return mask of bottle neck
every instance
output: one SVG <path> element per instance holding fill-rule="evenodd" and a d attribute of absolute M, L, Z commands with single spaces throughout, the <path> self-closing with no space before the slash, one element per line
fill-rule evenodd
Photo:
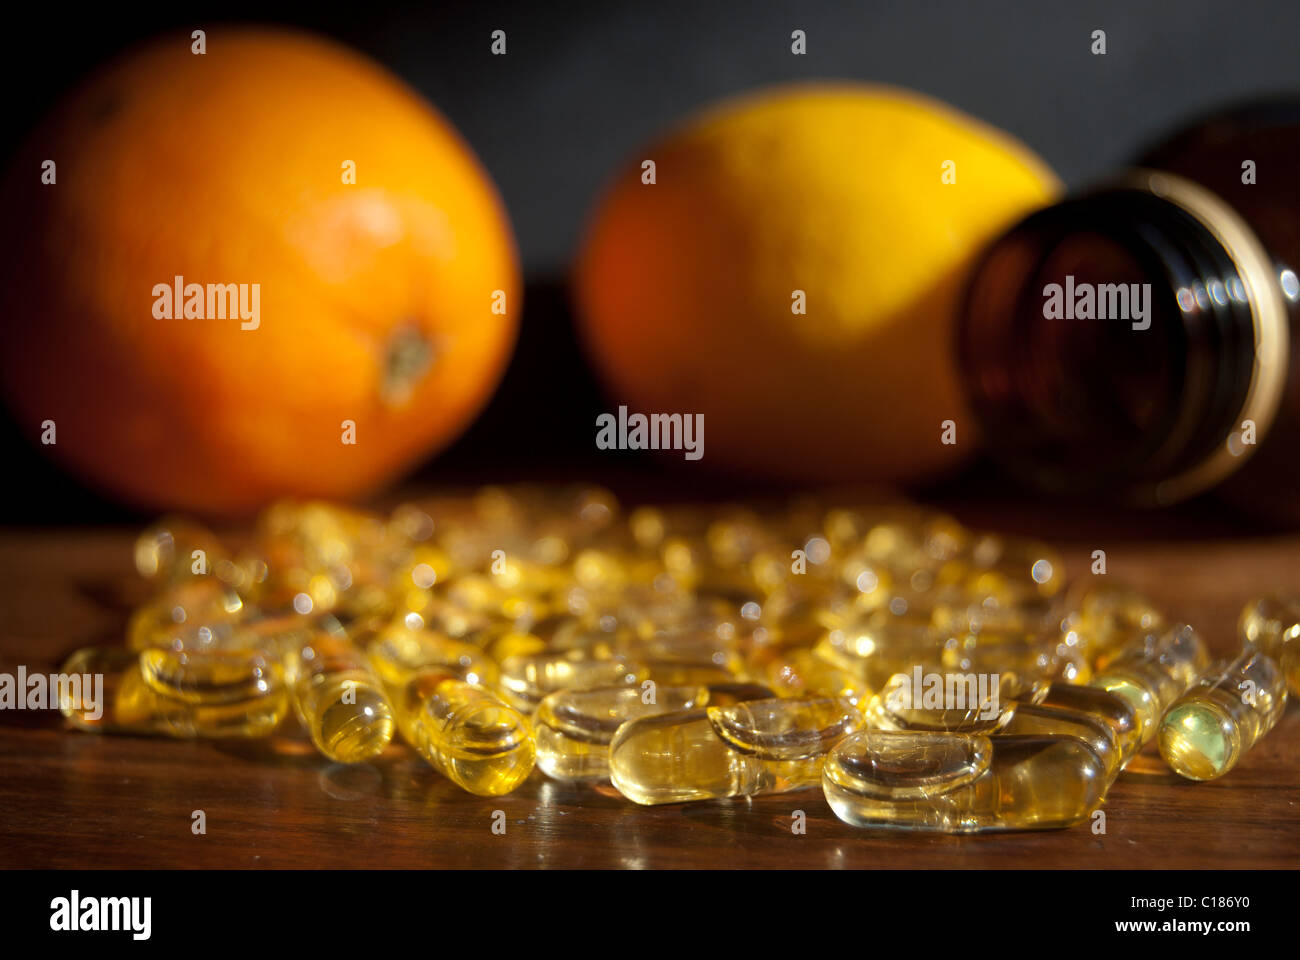
<path fill-rule="evenodd" d="M 1200 493 L 1239 468 L 1266 434 L 1278 406 L 1286 376 L 1287 318 L 1265 251 L 1241 218 L 1204 188 L 1168 174 L 1136 170 L 1121 183 L 1034 213 L 988 249 L 970 285 L 958 333 L 959 362 L 972 405 L 993 455 L 1034 486 L 1061 494 L 1117 494 L 1130 501 L 1151 505 L 1175 502 Z"/>

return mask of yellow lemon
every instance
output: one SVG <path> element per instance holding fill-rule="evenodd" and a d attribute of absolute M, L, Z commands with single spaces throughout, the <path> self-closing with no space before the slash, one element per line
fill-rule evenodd
<path fill-rule="evenodd" d="M 784 87 L 751 95 L 711 109 L 634 159 L 599 202 L 577 257 L 576 294 L 586 345 L 614 400 L 632 412 L 704 415 L 704 460 L 736 470 L 795 480 L 907 480 L 932 476 L 974 449 L 976 437 L 959 385 L 951 333 L 968 272 L 980 247 L 1025 214 L 1058 198 L 1060 181 L 1031 151 L 1006 135 L 929 98 L 888 87 L 825 83 Z"/>

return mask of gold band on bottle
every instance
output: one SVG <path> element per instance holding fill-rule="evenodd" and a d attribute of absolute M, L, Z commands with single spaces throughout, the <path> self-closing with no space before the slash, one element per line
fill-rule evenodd
<path fill-rule="evenodd" d="M 1257 441 L 1265 437 L 1279 409 L 1287 379 L 1289 360 L 1289 331 L 1287 313 L 1269 255 L 1248 224 L 1224 201 L 1207 189 L 1183 177 L 1157 170 L 1135 169 L 1120 184 L 1147 192 L 1173 203 L 1191 215 L 1218 240 L 1233 263 L 1244 286 L 1252 318 L 1254 350 L 1250 384 L 1230 434 L 1201 462 L 1170 478 L 1136 488 L 1130 495 L 1140 503 L 1162 506 L 1186 500 L 1213 487 L 1240 468 L 1254 452 L 1258 444 L 1233 444 L 1246 420 L 1254 422 Z"/>

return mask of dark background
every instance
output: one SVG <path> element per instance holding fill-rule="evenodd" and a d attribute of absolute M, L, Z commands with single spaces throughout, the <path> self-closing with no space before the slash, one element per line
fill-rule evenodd
<path fill-rule="evenodd" d="M 587 212 L 605 178 L 638 147 L 711 100 L 762 85 L 804 78 L 848 78 L 902 85 L 934 96 L 1020 137 L 1075 187 L 1108 173 L 1165 130 L 1197 113 L 1237 98 L 1300 89 L 1300 4 L 1292 2 L 1032 2 L 836 2 L 762 3 L 728 0 L 714 3 L 432 3 L 421 5 L 350 4 L 333 8 L 268 5 L 106 6 L 75 11 L 51 3 L 8 22 L 0 40 L 0 68 L 8 116 L 0 134 L 0 153 L 6 156 L 60 94 L 96 64 L 145 37 L 169 28 L 189 30 L 231 20 L 260 20 L 301 25 L 339 38 L 384 63 L 434 102 L 470 142 L 503 193 L 521 249 L 528 282 L 519 348 L 497 398 L 468 434 L 421 474 L 430 479 L 510 481 L 516 474 L 587 473 L 620 460 L 610 452 L 594 459 L 593 418 L 605 405 L 574 343 L 563 278 Z M 0 427 L 14 495 L 0 499 L 0 521 L 53 522 L 116 518 L 123 514 L 45 464 L 6 420 Z M 790 34 L 796 27 L 807 32 L 807 55 L 792 56 Z M 490 55 L 490 33 L 507 31 L 508 55 Z M 1090 54 L 1092 30 L 1106 30 L 1107 55 Z M 623 454 L 623 469 L 668 469 Z"/>

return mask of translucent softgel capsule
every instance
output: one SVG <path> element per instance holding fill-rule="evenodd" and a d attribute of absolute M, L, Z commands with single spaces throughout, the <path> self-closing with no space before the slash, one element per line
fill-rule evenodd
<path fill-rule="evenodd" d="M 1193 683 L 1210 660 L 1200 636 L 1188 625 L 1176 625 L 1160 635 L 1148 635 L 1121 653 L 1093 678 L 1091 685 L 1123 697 L 1136 709 L 1140 743 L 1147 743 L 1155 734 L 1158 723 L 1165 710 Z"/>
<path fill-rule="evenodd" d="M 711 706 L 725 706 L 747 701 L 772 699 L 777 696 L 776 692 L 770 688 L 761 684 L 745 682 L 733 682 L 735 683 L 713 684 L 708 686 L 708 701 Z"/>
<path fill-rule="evenodd" d="M 1102 762 L 1108 781 L 1118 775 L 1124 760 L 1115 731 L 1106 721 L 1082 711 L 1067 708 L 1026 703 L 1014 705 L 1010 719 L 996 735 L 1019 736 L 1029 735 L 1046 736 L 1069 736 L 1080 740 L 1090 747 Z"/>
<path fill-rule="evenodd" d="M 795 649 L 776 653 L 763 663 L 761 673 L 781 694 L 794 696 L 808 695 L 844 697 L 862 709 L 870 698 L 870 688 L 854 674 L 825 662 L 806 649 Z"/>
<path fill-rule="evenodd" d="M 145 579 L 162 582 L 181 580 L 209 573 L 218 562 L 224 559 L 225 553 L 215 535 L 199 523 L 185 518 L 172 516 L 161 519 L 141 533 L 135 543 L 134 555 L 136 570 Z"/>
<path fill-rule="evenodd" d="M 709 706 L 706 712 L 718 735 L 734 749 L 769 760 L 790 761 L 822 756 L 841 739 L 864 726 L 861 716 L 847 699 L 829 697 L 799 698 L 749 701 L 727 706 Z"/>
<path fill-rule="evenodd" d="M 880 623 L 866 620 L 847 627 L 830 630 L 813 648 L 814 655 L 822 661 L 856 676 L 873 692 L 881 690 L 891 678 L 900 673 L 910 673 L 915 664 L 939 664 L 944 658 L 946 639 L 927 623 Z"/>
<path fill-rule="evenodd" d="M 651 693 L 636 687 L 618 687 L 581 691 L 557 691 L 544 698 L 533 717 L 538 766 L 548 775 L 557 779 L 576 780 L 607 779 L 609 774 L 609 745 L 619 727 L 628 720 L 702 707 L 708 699 L 708 689 L 698 685 L 676 686 L 659 685 Z"/>
<path fill-rule="evenodd" d="M 1243 643 L 1257 648 L 1278 663 L 1285 677 L 1292 695 L 1300 695 L 1300 595 L 1273 595 L 1251 601 L 1244 608 L 1239 621 L 1239 631 Z"/>
<path fill-rule="evenodd" d="M 1024 684 L 1015 674 L 964 672 L 934 664 L 918 665 L 910 670 L 896 674 L 865 704 L 864 713 L 871 726 L 887 730 L 925 732 L 987 732 L 1000 728 L 1009 720 L 1014 700 L 1032 701 L 1044 686 L 1035 687 Z"/>
<path fill-rule="evenodd" d="M 711 662 L 669 660 L 669 659 L 642 660 L 634 666 L 638 677 L 651 680 L 660 685 L 718 685 L 731 683 L 738 679 L 732 672 Z"/>
<path fill-rule="evenodd" d="M 305 643 L 288 651 L 286 662 L 296 709 L 315 746 L 325 756 L 338 762 L 359 762 L 378 755 L 390 743 L 395 727 L 393 711 L 378 678 L 365 655 L 347 640 L 318 631 Z"/>
<path fill-rule="evenodd" d="M 191 697 L 183 699 L 162 696 L 146 682 L 142 672 L 140 655 L 126 649 L 94 647 L 77 651 L 63 664 L 62 673 L 82 679 L 79 687 L 59 690 L 60 710 L 78 729 L 124 733 L 159 734 L 181 738 L 212 737 L 263 737 L 272 732 L 288 709 L 288 700 L 282 684 L 271 683 L 263 696 L 249 696 L 245 683 L 235 684 L 243 692 L 237 696 L 200 702 Z M 171 670 L 171 679 L 178 687 L 192 689 L 197 684 L 184 676 L 189 668 L 179 664 Z M 210 679 L 209 670 L 199 671 Z"/>
<path fill-rule="evenodd" d="M 439 685 L 450 680 L 463 680 L 445 667 L 432 667 L 400 672 L 375 661 L 376 670 L 380 675 L 393 710 L 398 730 L 405 742 L 412 746 L 416 746 L 418 738 L 416 727 L 425 703 Z"/>
<path fill-rule="evenodd" d="M 990 737 L 967 734 L 926 734 L 869 730 L 850 736 L 829 753 L 821 782 L 828 802 L 838 817 L 851 825 L 960 833 L 1061 828 L 1084 821 L 1101 803 L 1108 780 L 1103 763 L 1089 747 L 1075 737 L 1039 736 Z"/>
<path fill-rule="evenodd" d="M 139 653 L 139 671 L 144 682 L 168 707 L 182 704 L 192 709 L 185 725 L 192 725 L 199 736 L 257 736 L 270 734 L 288 708 L 288 697 L 280 661 L 257 649 L 197 651 L 151 648 Z M 169 723 L 173 712 L 163 711 Z"/>
<path fill-rule="evenodd" d="M 1081 713 L 1105 723 L 1114 734 L 1121 758 L 1121 768 L 1142 746 L 1136 708 L 1127 699 L 1095 687 L 1055 683 L 1049 686 L 1038 704 L 1045 707 L 1053 707 Z"/>
<path fill-rule="evenodd" d="M 412 745 L 437 770 L 464 790 L 481 796 L 495 796 L 511 792 L 527 778 L 535 765 L 535 748 L 531 725 L 526 717 L 484 688 L 452 677 L 437 682 L 422 703 L 412 728 Z M 422 681 L 418 674 L 412 681 L 418 685 Z M 426 672 L 424 682 L 431 680 Z"/>
<path fill-rule="evenodd" d="M 1174 772 L 1191 780 L 1210 780 L 1226 774 L 1251 747 L 1275 725 L 1284 710 L 1287 697 L 1286 683 L 1275 662 L 1265 654 L 1252 649 L 1230 662 L 1218 662 L 1167 710 L 1160 724 L 1158 739 L 1161 754 Z"/>
<path fill-rule="evenodd" d="M 963 672 L 979 671 L 986 672 L 1013 673 L 1027 683 L 1047 683 L 1058 681 L 1074 684 L 1087 682 L 1092 676 L 1091 666 L 1080 650 L 1062 641 L 1057 634 L 1032 636 L 1020 636 L 981 631 L 950 638 L 944 652 L 944 663 Z"/>
<path fill-rule="evenodd" d="M 734 625 L 726 624 L 718 630 L 680 630 L 656 631 L 616 647 L 614 655 L 643 660 L 709 663 L 720 669 L 735 673 L 744 670 L 739 645 L 734 636 Z"/>
<path fill-rule="evenodd" d="M 966 531 L 952 517 L 911 506 L 870 506 L 859 508 L 836 508 L 827 513 L 824 526 L 829 542 L 842 551 L 858 547 L 866 558 L 891 568 L 911 570 L 932 568 L 953 558 L 964 546 L 968 538 Z"/>
<path fill-rule="evenodd" d="M 206 650 L 210 649 L 260 651 L 283 662 L 288 653 L 306 643 L 315 635 L 322 632 L 343 640 L 347 634 L 341 622 L 332 614 L 302 616 L 295 613 L 283 613 L 271 616 L 256 616 L 243 620 L 222 631 L 213 631 L 204 638 L 181 638 L 171 646 L 175 649 Z"/>
<path fill-rule="evenodd" d="M 458 650 L 468 655 L 473 647 L 425 634 L 414 647 L 381 634 L 368 647 L 372 662 L 387 691 L 401 735 L 436 770 L 461 788 L 479 795 L 500 795 L 512 791 L 529 776 L 536 758 L 531 726 L 527 717 L 466 676 L 477 676 L 474 656 L 468 664 L 455 654 Z"/>
<path fill-rule="evenodd" d="M 137 651 L 154 646 L 169 646 L 178 637 L 195 637 L 210 632 L 228 631 L 243 618 L 249 615 L 241 598 L 232 588 L 214 578 L 200 577 L 174 583 L 149 602 L 136 609 L 127 624 L 127 646 Z"/>
<path fill-rule="evenodd" d="M 1071 638 L 1100 667 L 1133 638 L 1161 630 L 1165 619 L 1163 613 L 1144 595 L 1124 586 L 1108 584 L 1090 584 L 1085 588 L 1074 592 L 1067 604 L 1071 611 L 1061 622 L 1063 637 Z"/>
<path fill-rule="evenodd" d="M 133 733 L 168 733 L 169 729 L 156 695 L 144 682 L 140 674 L 138 653 L 117 648 L 89 647 L 74 652 L 63 664 L 60 672 L 69 679 L 69 685 L 59 691 L 60 712 L 75 726 L 86 731 Z"/>
<path fill-rule="evenodd" d="M 325 503 L 303 503 L 281 502 L 268 509 L 260 520 L 260 544 L 270 569 L 267 604 L 279 605 L 291 602 L 302 612 L 309 607 L 315 610 L 338 609 L 346 592 L 354 604 L 369 586 L 377 585 L 390 567 L 389 554 L 394 547 L 388 525 L 379 517 Z M 363 606 L 373 605 L 371 598 Z"/>
<path fill-rule="evenodd" d="M 1058 552 L 1046 545 L 1035 541 L 1002 538 L 992 535 L 977 537 L 963 558 L 970 569 L 963 585 L 974 596 L 993 598 L 1003 603 L 1014 603 L 1036 597 L 1050 597 L 1059 592 L 1064 583 L 1064 564 Z"/>
<path fill-rule="evenodd" d="M 512 624 L 507 623 L 498 627 L 490 628 L 474 638 L 483 643 L 485 652 L 497 664 L 514 656 L 531 656 L 546 652 L 548 643 L 535 633 L 518 629 Z"/>
<path fill-rule="evenodd" d="M 987 604 L 974 597 L 964 595 L 951 602 L 939 602 L 929 611 L 932 625 L 946 636 L 959 637 L 965 634 L 991 634 L 1003 637 L 1027 638 L 1041 636 L 1055 630 L 1059 625 L 1061 615 L 1053 601 L 1040 597 L 1030 602 L 1011 605 Z"/>
<path fill-rule="evenodd" d="M 815 785 L 827 750 L 838 739 L 863 726 L 862 716 L 850 702 L 825 698 L 809 698 L 743 702 L 730 707 L 717 707 L 631 720 L 620 727 L 610 744 L 610 781 L 625 796 L 640 804 L 657 804 L 789 791 Z"/>
<path fill-rule="evenodd" d="M 416 670 L 433 667 L 442 667 L 471 683 L 490 686 L 498 682 L 498 667 L 477 645 L 452 639 L 433 631 L 407 628 L 400 625 L 390 625 L 374 631 L 362 629 L 353 634 L 363 643 L 373 666 L 388 685 L 401 685 L 405 677 Z"/>
<path fill-rule="evenodd" d="M 605 618 L 605 625 L 601 626 L 599 617 L 595 622 L 570 616 L 555 625 L 548 639 L 549 652 L 566 654 L 575 659 L 609 659 L 619 647 L 634 636 L 630 627 L 620 624 L 611 617 Z"/>
<path fill-rule="evenodd" d="M 588 689 L 634 683 L 638 678 L 636 664 L 624 659 L 596 659 L 549 653 L 530 656 L 511 657 L 502 663 L 499 685 L 506 700 L 519 710 L 532 711 L 546 695 L 561 689 Z"/>

